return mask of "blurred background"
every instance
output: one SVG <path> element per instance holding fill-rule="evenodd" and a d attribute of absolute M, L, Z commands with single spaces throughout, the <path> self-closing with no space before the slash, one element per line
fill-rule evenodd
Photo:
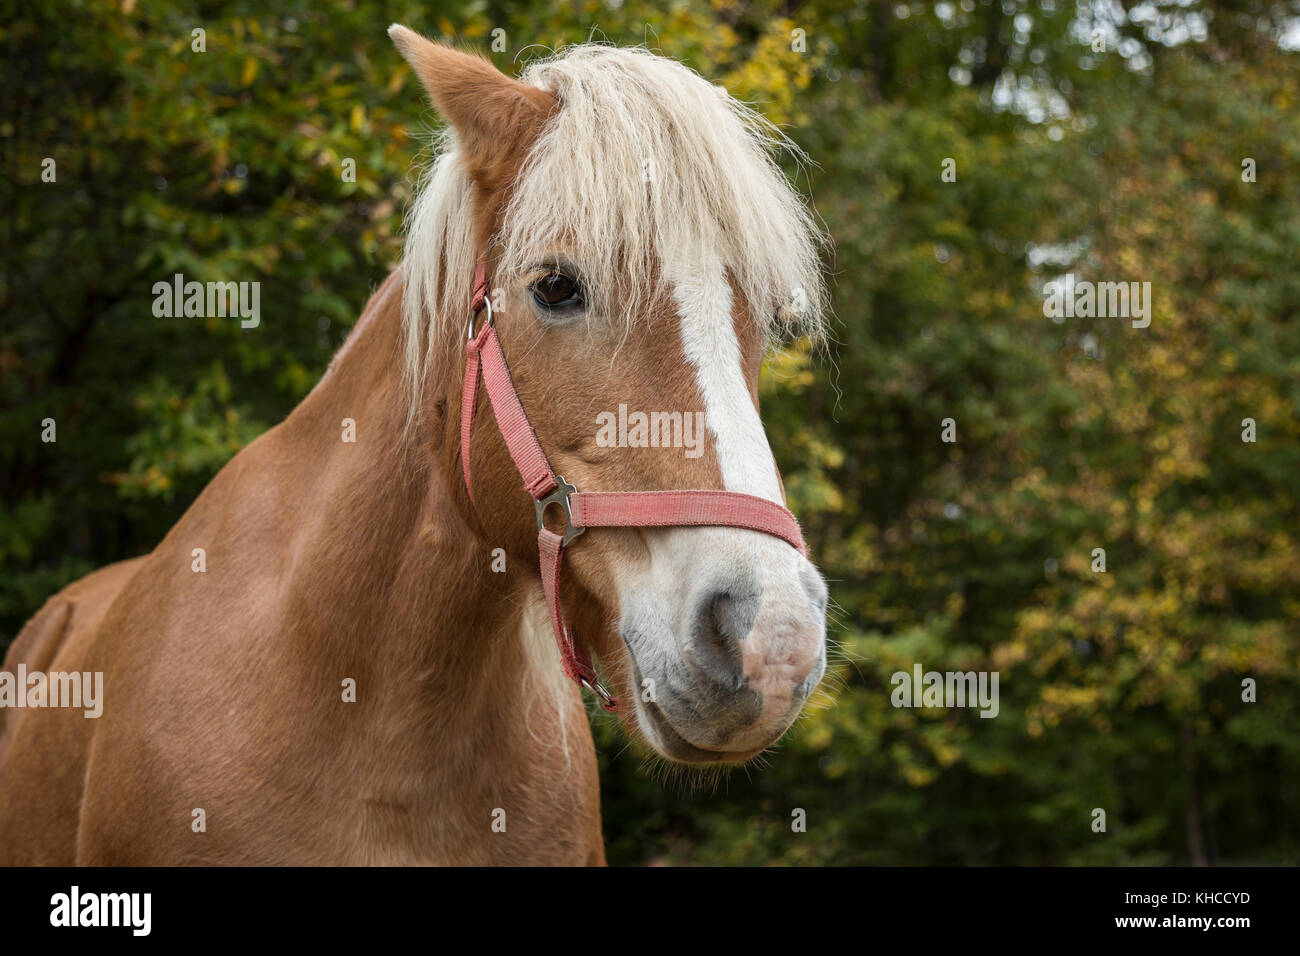
<path fill-rule="evenodd" d="M 763 412 L 789 495 L 835 598 L 833 675 L 816 707 L 765 762 L 699 789 L 661 778 L 597 718 L 609 860 L 616 863 L 1058 864 L 1293 863 L 1300 859 L 1300 421 L 1300 2 L 956 1 L 942 3 L 586 0 L 582 2 L 112 2 L 4 3 L 0 133 L 0 651 L 50 593 L 98 566 L 150 550 L 230 455 L 285 415 L 309 390 L 402 250 L 401 217 L 434 114 L 384 32 L 392 20 L 485 51 L 507 72 L 549 49 L 591 38 L 648 46 L 684 61 L 784 126 L 818 165 L 792 173 L 833 234 L 834 341 L 822 351 L 794 342 L 768 363 Z M 151 284 L 173 274 L 261 283 L 261 326 L 252 334 L 230 319 L 155 319 Z M 891 673 L 923 669 L 999 672 L 1001 713 L 891 707 Z M 1151 322 L 1045 316 L 1044 286 L 1066 272 L 1081 280 L 1151 282 Z M 38 440 L 44 417 L 57 419 L 58 444 Z M 1093 832 L 1093 808 L 1106 809 L 1107 832 Z M 42 182 L 44 158 L 55 159 L 57 182 Z M 794 810 L 806 810 L 807 832 L 792 832 Z"/>

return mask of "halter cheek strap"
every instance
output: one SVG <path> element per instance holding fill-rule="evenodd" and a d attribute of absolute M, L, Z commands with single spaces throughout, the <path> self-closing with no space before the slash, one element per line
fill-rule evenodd
<path fill-rule="evenodd" d="M 481 378 L 499 429 L 528 493 L 535 501 L 541 579 L 553 630 L 566 674 L 599 697 L 606 711 L 618 711 L 618 701 L 600 684 L 587 650 L 565 625 L 559 591 L 564 549 L 575 538 L 590 527 L 653 527 L 726 526 L 759 531 L 782 539 L 806 556 L 807 551 L 797 520 L 786 508 L 766 499 L 742 493 L 717 490 L 681 490 L 626 492 L 580 492 L 553 471 L 518 398 L 494 324 L 484 258 L 479 259 L 476 273 L 461 408 L 461 461 L 466 490 L 474 503 L 470 464 L 470 449 Z M 545 527 L 544 514 L 554 504 L 564 513 L 565 530 L 558 534 Z M 475 320 L 486 310 L 486 318 L 477 334 L 473 330 Z"/>

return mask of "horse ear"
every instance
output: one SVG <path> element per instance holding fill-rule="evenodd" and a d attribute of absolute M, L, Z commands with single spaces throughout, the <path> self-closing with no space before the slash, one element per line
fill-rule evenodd
<path fill-rule="evenodd" d="M 483 57 L 466 53 L 432 41 L 399 24 L 392 24 L 387 31 L 400 53 L 413 69 L 440 115 L 454 127 L 462 144 L 468 153 L 481 156 L 513 147 L 522 137 L 536 134 L 557 102 L 552 94 L 508 77 Z"/>

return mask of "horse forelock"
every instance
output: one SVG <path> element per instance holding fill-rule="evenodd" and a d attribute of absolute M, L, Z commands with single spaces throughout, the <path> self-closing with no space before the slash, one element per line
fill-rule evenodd
<path fill-rule="evenodd" d="M 499 210 L 481 209 L 456 133 L 448 127 L 435 138 L 435 155 L 409 213 L 403 312 L 406 331 L 404 373 L 414 397 L 429 368 L 445 357 L 459 358 L 475 265 L 485 229 L 500 252 L 493 279 L 499 286 L 536 271 L 560 252 L 580 270 L 593 320 L 632 322 L 650 313 L 661 275 L 701 261 L 720 261 L 762 335 L 823 335 L 826 297 L 821 261 L 826 240 L 810 210 L 776 163 L 782 151 L 802 164 L 803 154 L 776 126 L 684 65 L 642 49 L 583 43 L 527 66 L 521 81 L 554 94 L 560 103 L 518 166 Z"/>

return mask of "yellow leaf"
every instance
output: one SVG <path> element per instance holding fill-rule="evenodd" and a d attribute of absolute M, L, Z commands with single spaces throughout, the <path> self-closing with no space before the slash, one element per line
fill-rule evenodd
<path fill-rule="evenodd" d="M 257 76 L 259 69 L 259 62 L 256 58 L 248 57 L 244 62 L 241 77 L 241 85 L 245 87 L 251 85 Z"/>
<path fill-rule="evenodd" d="M 365 113 L 363 105 L 357 104 L 352 108 L 349 123 L 352 132 L 359 132 L 365 119 Z"/>

